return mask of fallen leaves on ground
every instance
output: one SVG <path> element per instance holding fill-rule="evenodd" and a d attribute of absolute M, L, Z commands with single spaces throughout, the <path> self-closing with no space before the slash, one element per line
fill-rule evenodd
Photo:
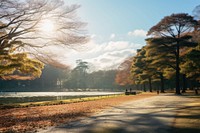
<path fill-rule="evenodd" d="M 126 102 L 132 100 L 136 100 L 156 95 L 154 94 L 140 94 L 140 95 L 133 96 L 135 95 L 126 96 L 122 96 L 92 101 L 75 103 L 46 106 L 29 107 L 25 108 L 2 109 L 0 111 L 0 132 L 29 132 L 27 131 L 35 132 L 40 128 L 45 128 L 49 126 L 54 126 L 63 123 L 67 123 L 78 119 L 85 116 L 88 116 L 105 108 L 118 105 L 124 102 Z"/>

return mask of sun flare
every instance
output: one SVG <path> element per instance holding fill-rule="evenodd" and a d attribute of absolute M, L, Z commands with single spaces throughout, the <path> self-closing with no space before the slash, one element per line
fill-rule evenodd
<path fill-rule="evenodd" d="M 43 20 L 41 23 L 41 24 L 40 28 L 42 32 L 44 32 L 49 33 L 54 31 L 55 29 L 54 23 L 50 20 Z"/>

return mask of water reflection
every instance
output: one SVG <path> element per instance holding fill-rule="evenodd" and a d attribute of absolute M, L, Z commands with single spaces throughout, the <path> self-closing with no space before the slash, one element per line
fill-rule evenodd
<path fill-rule="evenodd" d="M 120 94 L 124 92 L 1 92 L 0 95 L 0 104 L 7 104 L 16 103 L 33 102 L 46 101 L 61 100 L 65 99 L 80 98 L 91 96 L 100 96 L 107 95 Z"/>

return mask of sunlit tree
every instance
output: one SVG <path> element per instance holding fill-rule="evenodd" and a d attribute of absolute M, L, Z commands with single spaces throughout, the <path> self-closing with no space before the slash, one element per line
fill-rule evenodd
<path fill-rule="evenodd" d="M 63 47 L 67 46 L 69 48 L 74 48 L 78 45 L 81 45 L 87 42 L 88 38 L 84 29 L 86 24 L 80 21 L 76 15 L 76 10 L 81 6 L 77 5 L 73 5 L 69 6 L 65 4 L 63 0 L 24 0 L 20 1 L 16 0 L 0 0 L 0 54 L 2 57 L 17 56 L 17 53 L 22 53 L 26 52 L 27 56 L 26 57 L 30 60 L 36 57 L 38 59 L 43 58 L 54 58 L 46 51 L 50 48 L 59 47 L 57 46 Z M 49 48 L 44 50 L 44 47 Z M 45 63 L 49 60 L 47 59 Z M 49 62 L 54 63 L 55 62 Z M 0 74 L 3 75 L 3 73 Z"/>
<path fill-rule="evenodd" d="M 180 48 L 187 46 L 188 47 L 193 46 L 195 46 L 188 42 L 190 42 L 191 36 L 188 36 L 187 32 L 192 32 L 197 24 L 197 22 L 193 17 L 189 15 L 184 13 L 179 13 L 181 14 L 173 14 L 169 16 L 164 17 L 159 23 L 154 26 L 148 31 L 148 35 L 149 35 L 151 41 L 158 44 L 159 45 L 163 45 L 167 48 L 171 49 L 171 52 L 174 53 L 176 62 L 176 94 L 180 94 L 180 85 L 179 81 L 180 73 Z"/>
<path fill-rule="evenodd" d="M 151 67 L 150 62 L 151 62 L 146 56 L 146 49 L 145 47 L 141 47 L 143 48 L 137 51 L 137 55 L 133 58 L 132 69 L 131 67 L 132 78 L 135 79 L 135 83 L 138 84 L 143 84 L 148 83 L 149 85 L 149 91 L 152 92 L 152 78 L 155 72 L 153 69 L 153 67 Z"/>
<path fill-rule="evenodd" d="M 27 53 L 16 53 L 18 54 L 0 55 L 0 78 L 3 79 L 7 80 L 14 79 L 19 79 L 23 80 L 32 79 L 40 77 L 41 73 L 42 73 L 41 69 L 43 68 L 43 64 L 39 61 L 34 59 L 31 59 L 27 57 Z"/>
<path fill-rule="evenodd" d="M 0 11 L 0 30 L 5 31 L 0 37 L 0 46 L 1 50 L 6 48 L 21 47 L 25 48 L 30 47 L 42 47 L 50 45 L 63 45 L 72 46 L 78 44 L 82 44 L 87 41 L 87 37 L 85 36 L 83 27 L 85 26 L 85 23 L 79 21 L 76 16 L 76 11 L 80 6 L 78 5 L 66 6 L 62 0 L 30 0 L 21 1 L 11 0 L 1 0 Z M 15 41 L 19 41 L 20 39 L 21 43 L 15 44 Z"/>
<path fill-rule="evenodd" d="M 147 41 L 146 50 L 146 57 L 148 61 L 149 59 L 149 64 L 154 72 L 152 76 L 154 82 L 160 80 L 160 91 L 163 92 L 164 92 L 164 77 L 171 78 L 173 74 L 172 75 L 170 74 L 174 72 L 170 72 L 169 74 L 169 70 L 175 70 L 175 62 L 174 55 L 165 47 L 164 46 L 155 44 L 152 42 Z"/>
<path fill-rule="evenodd" d="M 183 56 L 185 60 L 186 61 L 181 64 L 181 72 L 184 73 L 185 73 L 185 75 L 189 78 L 200 81 L 200 64 L 199 60 L 200 54 L 200 22 L 199 20 L 199 25 L 197 25 L 195 29 L 192 34 L 191 34 L 193 38 L 192 39 L 193 42 L 197 42 L 199 44 L 195 47 L 194 47 L 186 49 L 184 54 L 183 55 Z"/>

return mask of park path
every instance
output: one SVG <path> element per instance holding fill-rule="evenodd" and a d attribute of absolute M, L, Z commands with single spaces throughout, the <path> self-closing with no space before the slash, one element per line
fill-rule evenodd
<path fill-rule="evenodd" d="M 175 119 L 176 113 L 179 109 L 183 108 L 185 103 L 190 103 L 193 99 L 182 97 L 184 96 L 176 96 L 173 94 L 163 94 L 156 96 L 139 100 L 127 102 L 122 104 L 119 106 L 112 107 L 90 117 L 82 118 L 81 120 L 62 125 L 56 127 L 52 127 L 45 130 L 39 132 L 41 133 L 170 133 L 172 130 L 172 126 Z"/>

